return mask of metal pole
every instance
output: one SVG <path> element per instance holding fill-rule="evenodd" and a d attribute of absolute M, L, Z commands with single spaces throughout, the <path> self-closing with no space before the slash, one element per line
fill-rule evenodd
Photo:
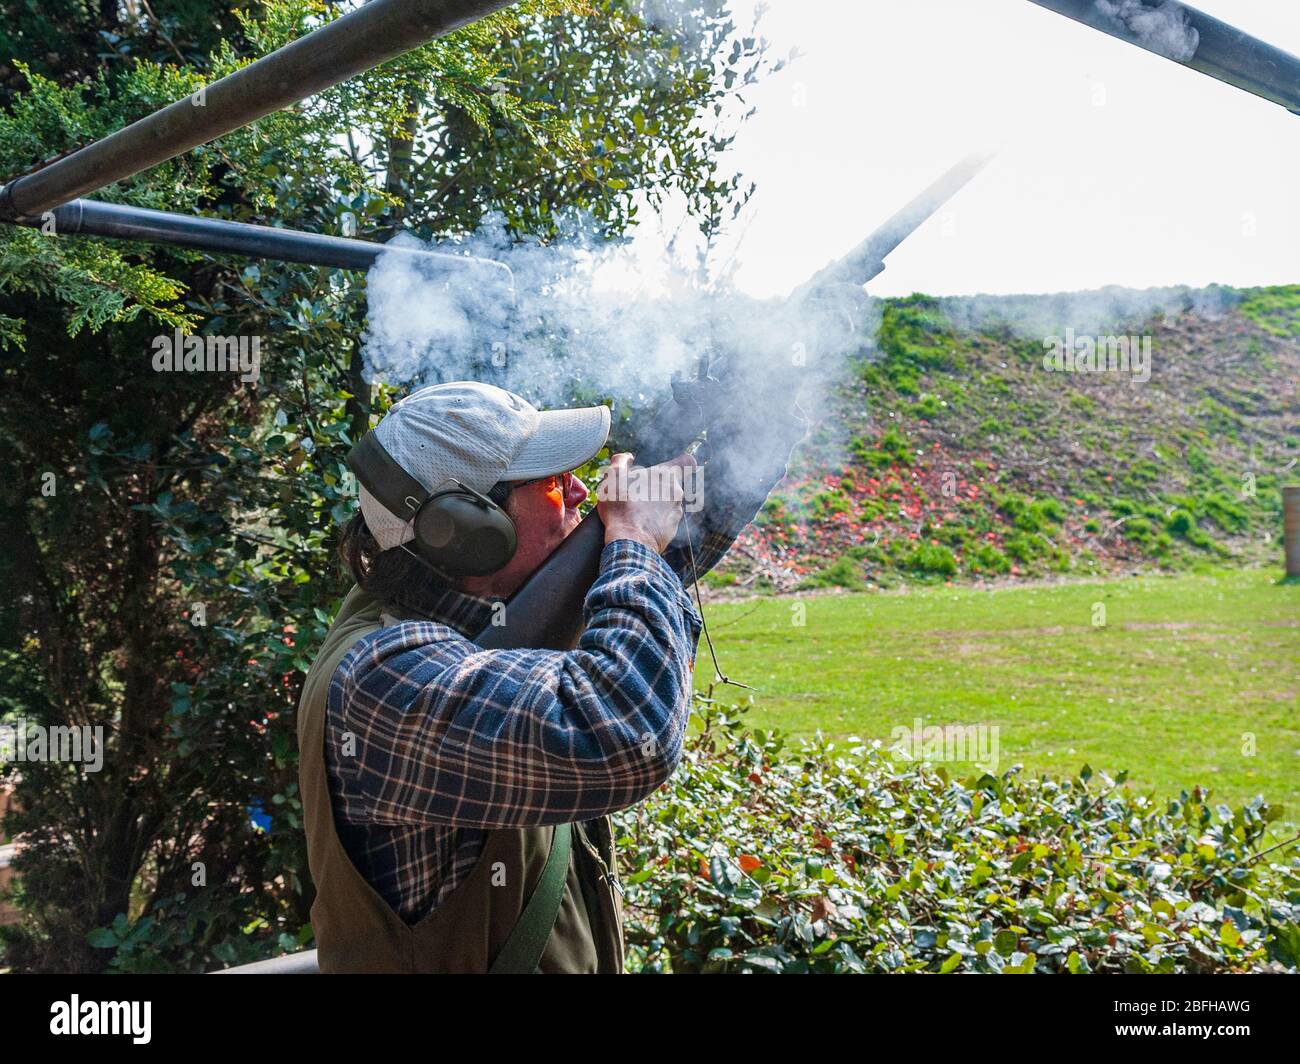
<path fill-rule="evenodd" d="M 309 233 L 296 230 L 184 215 L 80 199 L 53 209 L 47 228 L 56 236 L 85 235 L 189 247 L 201 250 L 362 271 L 368 270 L 380 255 L 416 257 L 425 276 L 445 274 L 486 284 L 497 284 L 513 292 L 513 274 L 505 263 L 483 258 L 401 248 L 367 241 Z M 27 218 L 17 224 L 46 229 L 47 223 Z"/>
<path fill-rule="evenodd" d="M 252 975 L 309 974 L 320 974 L 317 950 L 312 949 L 217 971 L 208 974 L 248 974 Z"/>
<path fill-rule="evenodd" d="M 15 179 L 0 189 L 0 220 L 35 218 L 69 201 L 140 172 L 309 97 L 422 44 L 507 6 L 513 0 L 372 0 L 364 6 L 317 29 L 207 87 L 202 93 L 180 100 L 33 173 Z"/>
<path fill-rule="evenodd" d="M 1300 579 L 1300 485 L 1283 486 L 1283 505 L 1284 545 L 1287 577 Z"/>
<path fill-rule="evenodd" d="M 1300 114 L 1300 58 L 1187 5 L 1170 0 L 1164 3 L 1131 5 L 1103 4 L 1095 0 L 1030 0 L 1032 2 L 1115 37 L 1196 70 Z"/>

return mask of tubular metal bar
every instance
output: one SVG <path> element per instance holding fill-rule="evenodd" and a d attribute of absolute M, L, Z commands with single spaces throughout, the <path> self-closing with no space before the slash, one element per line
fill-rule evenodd
<path fill-rule="evenodd" d="M 297 974 L 320 974 L 317 951 L 313 949 L 257 962 L 216 971 L 208 974 L 262 975 Z"/>
<path fill-rule="evenodd" d="M 1188 60 L 1171 55 L 1157 44 L 1154 34 L 1146 37 L 1132 29 L 1129 22 L 1108 13 L 1094 0 L 1030 0 L 1036 4 L 1181 64 L 1300 114 L 1300 58 L 1237 29 L 1190 6 L 1176 2 L 1153 6 L 1147 3 L 1147 12 L 1139 12 L 1146 20 L 1159 17 L 1176 18 L 1185 13 L 1186 23 L 1199 37 L 1193 54 Z"/>
<path fill-rule="evenodd" d="M 369 270 L 380 254 L 418 257 L 424 274 L 433 266 L 434 271 L 463 276 L 470 270 L 477 281 L 499 284 L 513 291 L 513 276 L 508 266 L 496 260 L 395 247 L 367 241 L 309 233 L 301 231 L 178 214 L 80 199 L 51 210 L 51 231 L 57 235 L 86 235 L 188 247 L 206 251 L 364 271 Z M 45 222 L 27 218 L 16 224 L 45 228 Z"/>
<path fill-rule="evenodd" d="M 140 172 L 309 97 L 426 42 L 507 6 L 513 0 L 374 0 L 316 30 L 208 86 L 202 93 L 187 97 L 34 172 L 15 179 L 0 189 L 0 219 L 12 221 L 25 217 L 35 217 L 64 203 Z"/>

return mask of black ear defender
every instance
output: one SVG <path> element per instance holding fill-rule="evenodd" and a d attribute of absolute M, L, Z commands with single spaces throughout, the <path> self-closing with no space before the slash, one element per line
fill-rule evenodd
<path fill-rule="evenodd" d="M 388 512 L 411 521 L 414 540 L 402 546 L 443 576 L 454 578 L 489 575 L 509 563 L 517 548 L 516 528 L 507 513 L 491 499 L 456 480 L 430 493 L 386 451 L 372 430 L 367 432 L 351 450 L 346 461 L 359 481 Z"/>

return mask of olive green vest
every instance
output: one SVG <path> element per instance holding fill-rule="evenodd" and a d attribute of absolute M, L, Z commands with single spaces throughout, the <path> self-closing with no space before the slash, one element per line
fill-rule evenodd
<path fill-rule="evenodd" d="M 317 890 L 311 913 L 321 972 L 486 973 L 511 933 L 542 872 L 555 830 L 551 827 L 490 831 L 475 867 L 434 911 L 412 926 L 403 921 L 364 878 L 350 860 L 336 832 L 327 774 L 324 744 L 329 683 L 341 659 L 356 641 L 404 615 L 397 611 L 382 618 L 379 604 L 355 586 L 348 594 L 308 674 L 299 707 L 300 786 L 311 876 Z M 615 881 L 612 833 L 608 817 L 573 825 L 571 856 L 559 912 L 538 967 L 541 972 L 618 973 L 623 967 L 622 915 Z"/>

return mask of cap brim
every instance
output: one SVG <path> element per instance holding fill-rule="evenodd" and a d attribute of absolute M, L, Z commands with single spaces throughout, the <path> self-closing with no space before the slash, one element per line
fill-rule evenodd
<path fill-rule="evenodd" d="M 611 424 L 610 411 L 606 406 L 540 411 L 537 427 L 502 476 L 502 481 L 515 481 L 547 476 L 575 469 L 595 457 L 607 440 Z"/>

